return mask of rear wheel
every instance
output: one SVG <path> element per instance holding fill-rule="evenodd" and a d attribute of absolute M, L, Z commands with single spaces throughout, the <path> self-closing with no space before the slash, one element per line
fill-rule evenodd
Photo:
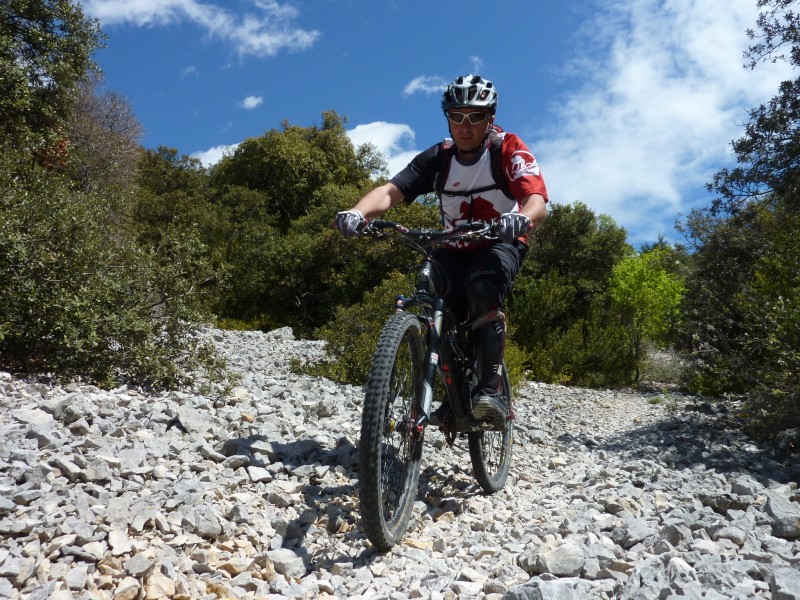
<path fill-rule="evenodd" d="M 475 477 L 479 484 L 486 493 L 494 493 L 504 487 L 510 468 L 513 440 L 513 420 L 507 420 L 505 430 L 487 430 L 468 434 L 469 449 Z M 507 407 L 511 408 L 511 392 L 509 379 L 504 365 L 500 394 L 502 395 Z"/>
<path fill-rule="evenodd" d="M 396 544 L 405 532 L 417 493 L 424 430 L 417 431 L 413 424 L 418 414 L 418 401 L 424 378 L 424 340 L 419 319 L 412 314 L 400 312 L 392 315 L 382 330 L 373 358 L 367 384 L 362 419 L 360 447 L 360 502 L 363 525 L 368 538 L 380 551 L 386 551 Z"/>

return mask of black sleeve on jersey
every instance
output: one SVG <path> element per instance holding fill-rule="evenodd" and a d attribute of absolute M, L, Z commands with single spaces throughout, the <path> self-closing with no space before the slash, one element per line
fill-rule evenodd
<path fill-rule="evenodd" d="M 436 144 L 416 156 L 405 168 L 389 181 L 402 192 L 406 203 L 411 203 L 419 196 L 434 191 L 434 182 L 437 174 L 442 144 Z"/>

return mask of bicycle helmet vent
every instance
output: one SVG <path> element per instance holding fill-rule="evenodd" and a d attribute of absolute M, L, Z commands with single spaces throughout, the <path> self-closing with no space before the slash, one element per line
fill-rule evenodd
<path fill-rule="evenodd" d="M 496 110 L 498 96 L 494 84 L 478 75 L 458 76 L 446 89 L 442 98 L 441 105 L 444 112 L 456 108 L 488 108 L 493 115 Z"/>

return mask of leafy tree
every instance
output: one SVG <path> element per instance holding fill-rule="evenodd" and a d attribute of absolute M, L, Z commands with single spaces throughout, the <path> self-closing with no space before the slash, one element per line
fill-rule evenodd
<path fill-rule="evenodd" d="M 689 275 L 686 279 L 686 291 L 681 309 L 683 321 L 679 329 L 678 344 L 692 361 L 692 367 L 686 374 L 688 383 L 692 389 L 709 394 L 720 394 L 726 391 L 744 392 L 745 388 L 734 382 L 736 369 L 731 367 L 730 361 L 738 352 L 739 341 L 748 334 L 743 325 L 744 318 L 735 299 L 752 278 L 758 260 L 767 250 L 763 243 L 767 234 L 762 216 L 767 215 L 756 202 L 743 207 L 734 215 L 725 217 L 712 215 L 709 211 L 693 211 L 681 227 L 694 248 Z"/>
<path fill-rule="evenodd" d="M 772 434 L 783 429 L 800 426 L 800 212 L 779 207 L 771 224 L 771 235 L 768 244 L 773 251 L 764 253 L 755 266 L 752 279 L 737 297 L 744 318 L 743 327 L 748 333 L 741 339 L 741 349 L 734 364 L 737 378 L 749 385 L 748 406 L 762 428 L 762 433 Z"/>
<path fill-rule="evenodd" d="M 212 183 L 215 187 L 230 186 L 242 186 L 265 193 L 269 200 L 270 211 L 281 217 L 281 230 L 286 231 L 293 219 L 306 215 L 311 211 L 315 191 L 331 184 L 346 187 L 362 187 L 368 183 L 373 172 L 382 168 L 381 159 L 368 147 L 362 147 L 357 153 L 344 130 L 345 119 L 332 112 L 325 112 L 322 126 L 305 128 L 284 122 L 281 131 L 273 130 L 258 138 L 251 138 L 242 142 L 231 155 L 225 157 L 212 169 Z"/>
<path fill-rule="evenodd" d="M 138 167 L 139 176 L 137 182 L 142 188 L 156 195 L 164 195 L 177 190 L 194 196 L 208 186 L 207 173 L 199 160 L 186 155 L 180 155 L 177 149 L 163 146 L 159 146 L 156 150 L 147 150 L 141 157 Z"/>
<path fill-rule="evenodd" d="M 608 356 L 619 353 L 626 346 L 608 345 L 619 336 L 611 336 L 607 345 L 600 342 L 599 329 L 605 320 L 599 315 L 607 309 L 609 284 L 615 264 L 634 250 L 626 243 L 626 232 L 605 215 L 598 216 L 581 202 L 570 205 L 551 204 L 548 216 L 532 237 L 530 252 L 516 281 L 510 305 L 509 319 L 513 327 L 513 339 L 530 357 L 531 376 L 542 381 L 594 384 L 620 382 L 620 375 L 616 374 L 607 379 L 600 375 L 604 371 Z"/>
<path fill-rule="evenodd" d="M 5 0 L 0 6 L 0 146 L 10 148 L 40 149 L 45 160 L 58 162 L 64 158 L 65 140 L 65 122 L 72 108 L 78 84 L 94 66 L 91 55 L 102 44 L 103 38 L 97 22 L 84 17 L 80 4 L 66 0 Z"/>
<path fill-rule="evenodd" d="M 739 166 L 733 169 L 722 169 L 714 177 L 708 188 L 720 194 L 711 207 L 714 212 L 735 211 L 738 206 L 753 199 L 763 198 L 769 201 L 781 198 L 796 208 L 799 206 L 800 150 L 800 78 L 796 77 L 781 83 L 777 94 L 768 102 L 750 111 L 750 121 L 746 124 L 744 135 L 732 144 Z M 797 0 L 757 0 L 757 7 L 762 10 L 757 21 L 757 30 L 749 30 L 748 35 L 754 42 L 746 53 L 750 68 L 755 69 L 761 61 L 785 61 L 796 68 L 800 66 L 800 14 L 791 10 Z"/>
<path fill-rule="evenodd" d="M 588 313 L 595 294 L 606 292 L 613 267 L 622 258 L 634 251 L 626 242 L 626 232 L 607 215 L 597 215 L 583 203 L 577 202 L 569 205 L 551 204 L 548 210 L 548 216 L 533 236 L 530 253 L 523 266 L 521 276 L 536 280 L 549 273 L 556 274 L 560 280 L 573 290 L 566 312 L 564 322 L 580 319 Z M 515 293 L 515 299 L 524 295 Z"/>
<path fill-rule="evenodd" d="M 385 172 L 385 164 L 372 146 L 366 145 L 355 150 L 344 129 L 345 120 L 332 112 L 323 113 L 323 125 L 306 128 L 284 122 L 281 130 L 268 131 L 262 137 L 245 140 L 234 153 L 222 159 L 211 171 L 210 186 L 212 203 L 225 213 L 225 238 L 212 244 L 230 274 L 214 308 L 222 318 L 244 321 L 263 328 L 279 325 L 290 325 L 303 335 L 331 319 L 338 303 L 356 301 L 379 281 L 378 273 L 365 268 L 353 245 L 347 245 L 331 228 L 334 213 L 352 204 L 373 184 L 370 175 Z"/>
<path fill-rule="evenodd" d="M 186 156 L 178 157 L 176 149 L 160 147 L 157 151 L 147 150 L 141 157 L 138 175 L 138 194 L 133 213 L 139 232 L 140 240 L 157 243 L 168 227 L 190 227 L 207 221 L 214 222 L 214 215 L 208 215 L 209 203 L 205 187 L 206 175 L 200 163 Z"/>
<path fill-rule="evenodd" d="M 417 262 L 407 249 L 372 240 L 345 240 L 331 227 L 335 213 L 353 205 L 374 182 L 363 179 L 367 170 L 361 170 L 358 177 L 342 174 L 336 177 L 343 180 L 351 179 L 359 185 L 331 181 L 304 194 L 305 207 L 287 223 L 286 216 L 276 212 L 270 195 L 266 190 L 221 183 L 219 170 L 212 177 L 214 202 L 225 207 L 230 228 L 226 235 L 224 258 L 230 272 L 229 283 L 215 305 L 219 317 L 247 322 L 261 328 L 290 325 L 301 335 L 307 335 L 333 318 L 337 306 L 357 303 L 389 273 Z M 439 214 L 433 208 L 414 203 L 397 207 L 391 217 L 416 226 L 436 226 Z M 332 145 L 343 153 L 353 169 L 355 156 L 343 130 L 330 130 L 328 136 L 314 136 L 314 143 L 327 148 Z M 289 128 L 296 133 L 284 138 L 284 143 L 298 143 L 308 151 L 309 142 L 303 137 L 295 135 L 301 129 Z M 248 181 L 256 177 L 242 169 L 243 178 Z M 258 197 L 258 205 L 247 201 Z"/>
<path fill-rule="evenodd" d="M 674 325 L 683 291 L 683 286 L 680 280 L 666 271 L 662 265 L 669 253 L 666 249 L 660 247 L 643 254 L 623 258 L 613 269 L 610 293 L 614 307 L 619 311 L 629 340 L 629 352 L 636 367 L 635 379 L 639 380 L 639 366 L 645 359 L 644 339 L 657 340 L 664 337 Z"/>
<path fill-rule="evenodd" d="M 75 101 L 75 108 L 69 123 L 68 136 L 70 143 L 70 172 L 85 192 L 105 189 L 112 193 L 130 192 L 134 187 L 142 150 L 138 142 L 144 132 L 142 126 L 134 114 L 131 105 L 124 96 L 105 89 L 98 74 L 92 79 L 78 85 Z"/>
<path fill-rule="evenodd" d="M 50 372 L 64 378 L 83 376 L 102 385 L 113 385 L 121 380 L 166 387 L 187 383 L 195 369 L 206 368 L 215 373 L 218 365 L 211 351 L 198 339 L 190 335 L 206 316 L 197 286 L 197 273 L 204 269 L 203 248 L 197 236 L 189 232 L 166 232 L 158 246 L 140 247 L 112 215 L 109 203 L 99 196 L 75 191 L 70 181 L 36 165 L 24 167 L 7 155 L 0 163 L 0 230 L 0 331 L 0 365 L 5 369 Z"/>
<path fill-rule="evenodd" d="M 795 234 L 800 206 L 800 77 L 782 83 L 775 98 L 751 111 L 743 136 L 733 143 L 738 167 L 718 171 L 708 188 L 720 195 L 707 210 L 692 213 L 683 228 L 694 247 L 692 275 L 687 281 L 682 342 L 694 360 L 686 378 L 693 389 L 708 393 L 743 393 L 750 413 L 760 424 L 769 424 L 762 432 L 776 433 L 777 427 L 800 427 L 797 397 L 798 297 L 800 293 L 800 275 L 797 266 L 800 241 Z M 790 9 L 796 3 L 785 0 L 759 0 L 758 32 L 748 32 L 754 42 L 747 54 L 753 69 L 763 60 L 786 60 L 796 69 L 800 64 L 800 17 Z"/>

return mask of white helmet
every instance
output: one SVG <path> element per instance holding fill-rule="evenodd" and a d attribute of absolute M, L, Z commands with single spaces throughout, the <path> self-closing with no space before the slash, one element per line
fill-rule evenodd
<path fill-rule="evenodd" d="M 443 94 L 441 105 L 444 112 L 456 108 L 489 108 L 492 115 L 496 112 L 498 94 L 492 82 L 483 78 L 479 75 L 460 76 L 450 83 Z"/>

